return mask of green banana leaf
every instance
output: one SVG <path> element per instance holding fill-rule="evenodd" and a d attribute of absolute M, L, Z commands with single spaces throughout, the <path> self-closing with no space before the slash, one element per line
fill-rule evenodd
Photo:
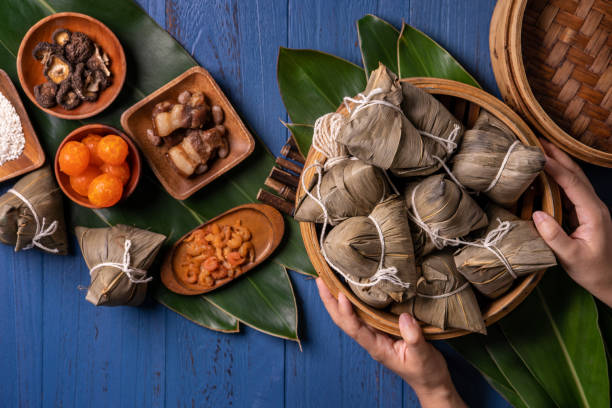
<path fill-rule="evenodd" d="M 398 73 L 401 78 L 414 77 L 420 76 L 450 79 L 465 83 L 476 87 L 480 87 L 476 80 L 442 47 L 429 37 L 420 31 L 404 23 L 397 43 Z"/>
<path fill-rule="evenodd" d="M 128 68 L 126 83 L 118 99 L 103 114 L 85 121 L 68 121 L 49 116 L 38 109 L 21 95 L 47 156 L 47 160 L 51 161 L 60 142 L 70 131 L 84 123 L 100 122 L 118 127 L 121 112 L 165 83 L 196 64 L 192 57 L 166 32 L 162 29 L 134 2 L 119 0 L 93 1 L 63 0 L 23 0 L 4 7 L 0 17 L 0 67 L 6 70 L 18 85 L 15 65 L 17 52 L 21 39 L 29 27 L 45 16 L 59 11 L 73 11 L 85 13 L 101 20 L 118 36 L 126 53 Z M 167 235 L 169 244 L 194 227 L 213 216 L 239 204 L 255 201 L 256 187 L 262 184 L 275 159 L 259 140 L 256 149 L 249 159 L 216 182 L 206 187 L 206 192 L 198 194 L 185 201 L 176 201 L 164 191 L 149 169 L 145 167 L 138 189 L 128 200 L 113 208 L 94 211 L 69 203 L 71 225 L 102 226 L 123 223 L 151 229 Z M 262 267 L 248 273 L 249 278 L 258 283 L 258 287 L 280 291 L 274 294 L 262 292 L 248 293 L 248 306 L 233 310 L 231 315 L 199 296 L 170 296 L 160 288 L 152 292 L 159 302 L 196 323 L 212 329 L 227 331 L 237 331 L 237 320 L 248 322 L 255 328 L 263 320 L 271 321 L 261 330 L 286 338 L 297 339 L 296 325 L 288 328 L 285 322 L 295 320 L 297 311 L 291 285 L 273 285 L 279 278 L 278 268 Z M 314 274 L 301 240 L 297 223 L 286 217 L 287 236 L 270 262 L 309 274 Z M 219 304 L 245 303 L 244 286 L 239 280 L 215 292 Z M 259 310 L 269 310 L 268 304 L 272 301 L 281 303 L 274 306 L 288 316 L 273 314 L 269 316 Z M 282 328 L 280 332 L 274 332 L 278 326 Z"/>
<path fill-rule="evenodd" d="M 398 72 L 397 43 L 400 33 L 394 26 L 374 15 L 369 14 L 357 21 L 358 34 L 363 63 L 367 76 L 374 70 L 378 68 L 379 63 L 383 63 L 390 70 L 397 74 Z"/>
<path fill-rule="evenodd" d="M 497 325 L 489 328 L 491 335 L 486 337 L 471 336 L 450 341 L 514 406 L 609 406 L 609 391 L 607 365 L 597 319 L 597 312 L 591 296 L 576 285 L 559 269 L 548 272 L 539 288 L 519 307 Z M 300 62 L 293 58 L 290 65 L 279 58 L 278 76 L 281 93 L 290 117 L 298 124 L 287 124 L 303 149 L 307 146 L 312 133 L 309 127 L 317 116 L 333 109 L 329 101 L 340 101 L 339 94 L 353 95 L 362 89 L 345 90 L 340 71 L 334 82 L 316 81 L 316 98 L 312 90 L 290 86 L 286 79 L 305 69 L 294 66 Z M 452 79 L 479 86 L 473 77 L 447 52 L 427 36 L 405 24 L 396 44 L 400 77 L 419 76 L 431 76 Z M 367 71 L 377 63 L 373 59 L 388 55 L 389 45 L 379 46 L 379 38 L 390 37 L 390 28 L 379 19 L 367 16 L 358 22 L 364 64 Z M 310 78 L 324 77 L 334 67 L 329 56 L 310 51 L 307 71 Z M 612 319 L 607 319 L 602 326 L 609 335 Z M 282 49 L 283 54 L 302 53 L 306 52 Z M 310 102 L 319 103 L 322 108 L 312 106 Z M 351 74 L 349 81 L 357 74 L 348 69 Z M 304 106 L 296 101 L 308 101 Z M 365 38 L 370 34 L 377 38 Z"/>
<path fill-rule="evenodd" d="M 317 51 L 309 50 L 299 50 L 280 47 L 277 68 L 277 78 L 282 99 L 289 116 L 294 123 L 313 125 L 317 118 L 327 113 L 335 111 L 342 102 L 345 96 L 353 96 L 365 89 L 366 79 L 363 69 L 352 63 L 332 55 Z"/>
<path fill-rule="evenodd" d="M 296 140 L 299 148 L 303 155 L 306 156 L 311 145 L 313 134 L 314 129 L 313 125 L 306 125 L 282 122 L 284 126 L 288 128 Z"/>
<path fill-rule="evenodd" d="M 592 296 L 572 281 L 561 268 L 555 268 L 548 272 L 533 293 L 511 314 L 500 322 L 501 328 L 513 349 L 519 354 L 526 366 L 555 402 L 560 406 L 610 407 L 610 400 L 607 362 L 602 338 L 598 326 L 596 305 Z"/>
<path fill-rule="evenodd" d="M 267 334 L 293 340 L 299 341 L 297 334 L 297 309 L 289 276 L 286 269 L 282 266 L 269 262 L 262 267 L 270 270 L 270 274 L 275 274 L 276 279 L 258 279 L 259 274 L 247 276 L 235 283 L 244 299 L 240 303 L 215 291 L 203 296 L 207 301 L 235 317 L 243 323 Z M 266 299 L 265 306 L 258 305 L 260 296 Z M 253 305 L 257 305 L 257 313 L 252 313 L 246 309 L 253 307 Z M 237 316 L 247 316 L 247 318 Z"/>

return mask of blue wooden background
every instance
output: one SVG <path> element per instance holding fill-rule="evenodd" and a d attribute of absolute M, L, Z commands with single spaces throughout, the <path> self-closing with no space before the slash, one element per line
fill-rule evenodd
<path fill-rule="evenodd" d="M 319 299 L 314 282 L 300 275 L 291 274 L 298 301 L 303 352 L 296 343 L 273 338 L 243 326 L 240 334 L 218 334 L 195 325 L 158 305 L 136 308 L 94 308 L 76 287 L 89 284 L 88 272 L 80 256 L 58 257 L 33 251 L 14 254 L 10 247 L 0 246 L 0 406 L 125 407 L 187 406 L 320 407 L 418 407 L 414 392 L 395 375 L 377 363 L 332 324 Z M 141 6 L 168 31 L 214 76 L 250 127 L 277 155 L 288 134 L 278 120 L 287 118 L 276 83 L 276 61 L 279 46 L 319 49 L 361 64 L 355 21 L 367 13 L 373 13 L 399 26 L 403 20 L 424 31 L 455 55 L 488 91 L 498 94 L 491 68 L 488 44 L 489 23 L 495 0 L 423 0 L 207 1 L 138 0 Z M 436 344 L 446 355 L 456 385 L 470 406 L 500 407 L 509 405 L 491 389 L 479 374 L 443 343 Z M 589 173 L 602 188 L 606 170 L 588 167 Z M 13 182 L 0 184 L 1 193 Z M 610 189 L 605 201 L 610 202 Z"/>

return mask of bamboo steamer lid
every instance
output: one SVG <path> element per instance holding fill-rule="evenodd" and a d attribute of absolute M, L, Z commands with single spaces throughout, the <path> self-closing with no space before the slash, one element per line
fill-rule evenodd
<path fill-rule="evenodd" d="M 573 156 L 596 165 L 612 167 L 612 3 L 608 0 L 499 0 L 491 20 L 490 43 L 493 70 L 502 95 L 508 104 L 520 113 L 547 138 Z"/>

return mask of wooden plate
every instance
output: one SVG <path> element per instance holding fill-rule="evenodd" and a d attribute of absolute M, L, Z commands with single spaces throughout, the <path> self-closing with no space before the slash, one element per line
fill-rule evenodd
<path fill-rule="evenodd" d="M 536 136 L 519 116 L 500 100 L 482 90 L 456 81 L 434 78 L 410 78 L 400 80 L 407 82 L 434 95 L 460 120 L 469 128 L 474 124 L 482 107 L 499 119 L 513 131 L 524 144 L 541 147 Z M 330 268 L 320 252 L 318 231 L 314 223 L 300 222 L 301 234 L 309 257 L 319 275 L 335 297 L 341 292 L 351 301 L 360 317 L 367 323 L 377 329 L 395 336 L 400 336 L 398 316 L 384 310 L 373 308 L 356 297 L 347 285 Z M 523 195 L 516 212 L 524 219 L 529 219 L 534 210 L 540 209 L 551 215 L 560 223 L 562 210 L 559 187 L 542 172 Z M 509 290 L 497 299 L 487 301 L 480 306 L 486 326 L 493 324 L 517 307 L 533 290 L 546 271 L 542 270 L 519 278 Z M 442 329 L 422 323 L 425 337 L 429 339 L 445 339 L 471 334 L 467 331 L 459 329 Z M 306 159 L 305 168 L 317 161 L 322 164 L 326 159 L 322 154 L 311 148 Z M 301 174 L 306 185 L 310 184 L 315 173 L 312 169 Z M 304 193 L 301 182 L 298 187 L 296 200 L 300 199 Z"/>
<path fill-rule="evenodd" d="M 161 269 L 161 280 L 167 288 L 176 293 L 187 295 L 196 295 L 212 291 L 230 282 L 258 265 L 271 255 L 278 246 L 284 234 L 284 221 L 282 215 L 273 207 L 263 204 L 246 204 L 232 209 L 197 227 L 179 239 L 173 246 L 164 259 Z M 216 222 L 225 225 L 233 225 L 237 219 L 241 219 L 242 225 L 250 230 L 255 253 L 255 260 L 243 266 L 241 274 L 219 281 L 213 288 L 204 288 L 196 284 L 189 284 L 176 275 L 172 266 L 173 257 L 179 245 L 194 231 Z"/>
<path fill-rule="evenodd" d="M 5 71 L 0 69 L 0 91 L 11 103 L 14 107 L 20 119 L 25 139 L 25 144 L 23 152 L 21 156 L 14 160 L 8 161 L 0 166 L 0 182 L 34 170 L 42 166 L 45 160 L 44 153 L 20 98 L 17 91 L 10 78 Z"/>
<path fill-rule="evenodd" d="M 121 119 L 122 126 L 126 132 L 136 143 L 142 151 L 155 174 L 169 194 L 182 201 L 235 166 L 248 157 L 252 153 L 255 143 L 253 138 L 227 98 L 209 73 L 203 67 L 193 67 L 131 107 L 122 114 Z M 211 164 L 208 170 L 202 174 L 197 176 L 186 178 L 179 175 L 166 158 L 168 148 L 165 144 L 160 147 L 153 146 L 147 139 L 146 130 L 152 128 L 151 112 L 157 103 L 168 100 L 175 102 L 179 94 L 185 90 L 194 91 L 200 91 L 204 93 L 210 105 L 218 105 L 224 110 L 226 133 L 230 148 L 228 156 L 222 159 L 216 158 Z"/>
<path fill-rule="evenodd" d="M 126 59 L 123 48 L 115 35 L 108 27 L 98 20 L 84 14 L 69 12 L 51 14 L 38 22 L 28 30 L 20 45 L 17 57 L 17 71 L 22 88 L 31 101 L 42 110 L 54 116 L 65 119 L 82 119 L 91 117 L 103 111 L 113 102 L 120 92 L 125 81 L 126 73 Z M 33 90 L 35 86 L 47 81 L 43 73 L 43 65 L 32 57 L 32 51 L 39 42 L 52 42 L 51 36 L 55 30 L 63 27 L 73 32 L 82 32 L 89 36 L 109 57 L 111 61 L 109 69 L 112 74 L 110 86 L 99 94 L 97 102 L 83 102 L 75 109 L 67 110 L 58 105 L 52 108 L 43 108 L 36 100 Z"/>
<path fill-rule="evenodd" d="M 120 136 L 128 145 L 129 152 L 126 160 L 130 168 L 130 178 L 124 186 L 123 194 L 120 202 L 124 200 L 132 194 L 136 188 L 140 177 L 141 169 L 141 162 L 137 147 L 134 144 L 124 133 L 110 126 L 102 124 L 89 124 L 80 127 L 74 130 L 68 135 L 64 139 L 57 150 L 54 162 L 54 170 L 56 179 L 60 187 L 66 196 L 79 205 L 89 208 L 102 208 L 93 205 L 87 197 L 81 195 L 74 191 L 70 184 L 70 177 L 59 170 L 59 153 L 65 144 L 70 141 L 80 141 L 89 134 L 93 134 L 101 136 L 112 134 Z"/>

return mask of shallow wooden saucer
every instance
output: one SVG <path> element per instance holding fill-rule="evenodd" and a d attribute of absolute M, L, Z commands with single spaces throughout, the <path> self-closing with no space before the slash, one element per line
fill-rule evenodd
<path fill-rule="evenodd" d="M 0 69 L 0 91 L 9 101 L 13 106 L 20 119 L 25 139 L 25 144 L 23 153 L 17 159 L 6 162 L 0 166 L 0 182 L 34 170 L 42 166 L 45 160 L 45 156 L 28 116 L 17 91 L 10 78 L 5 71 Z"/>
<path fill-rule="evenodd" d="M 263 204 L 247 204 L 233 208 L 192 230 L 179 239 L 166 255 L 161 268 L 161 280 L 168 289 L 176 293 L 186 295 L 198 295 L 212 291 L 228 283 L 241 276 L 261 263 L 271 255 L 280 243 L 284 234 L 284 220 L 280 212 L 270 206 Z M 179 246 L 191 233 L 212 223 L 218 223 L 224 225 L 233 225 L 239 218 L 244 226 L 249 229 L 252 235 L 251 241 L 255 251 L 255 257 L 254 261 L 244 265 L 241 273 L 236 275 L 232 278 L 227 278 L 219 281 L 212 288 L 205 288 L 199 285 L 187 283 L 176 274 L 173 268 L 172 263 L 175 252 Z"/>
<path fill-rule="evenodd" d="M 91 117 L 102 112 L 114 101 L 122 89 L 126 76 L 126 59 L 123 48 L 115 35 L 108 27 L 98 20 L 83 14 L 71 12 L 63 12 L 50 15 L 40 20 L 28 30 L 21 42 L 16 60 L 19 79 L 24 92 L 37 107 L 49 114 L 64 119 L 82 119 Z M 44 108 L 36 100 L 33 89 L 34 87 L 47 81 L 43 72 L 43 66 L 31 55 L 35 47 L 39 42 L 52 42 L 52 33 L 59 28 L 65 28 L 72 32 L 83 32 L 92 39 L 110 58 L 111 85 L 100 93 L 96 102 L 83 102 L 75 109 L 67 110 L 58 105 L 51 108 Z"/>
<path fill-rule="evenodd" d="M 221 89 L 211 76 L 204 68 L 197 66 L 188 70 L 159 89 L 126 110 L 121 117 L 121 124 L 126 133 L 133 139 L 143 153 L 153 171 L 163 186 L 170 195 L 179 200 L 184 200 L 237 165 L 245 159 L 253 152 L 255 144 L 254 139 Z M 224 159 L 216 158 L 209 163 L 209 169 L 202 174 L 186 178 L 178 174 L 166 156 L 168 149 L 167 143 L 159 147 L 152 145 L 146 135 L 147 129 L 152 128 L 152 112 L 155 105 L 163 101 L 169 101 L 176 102 L 178 95 L 186 90 L 191 92 L 198 91 L 203 92 L 209 105 L 218 105 L 223 109 L 225 117 L 223 124 L 227 131 L 226 136 L 229 143 L 229 154 Z"/>

